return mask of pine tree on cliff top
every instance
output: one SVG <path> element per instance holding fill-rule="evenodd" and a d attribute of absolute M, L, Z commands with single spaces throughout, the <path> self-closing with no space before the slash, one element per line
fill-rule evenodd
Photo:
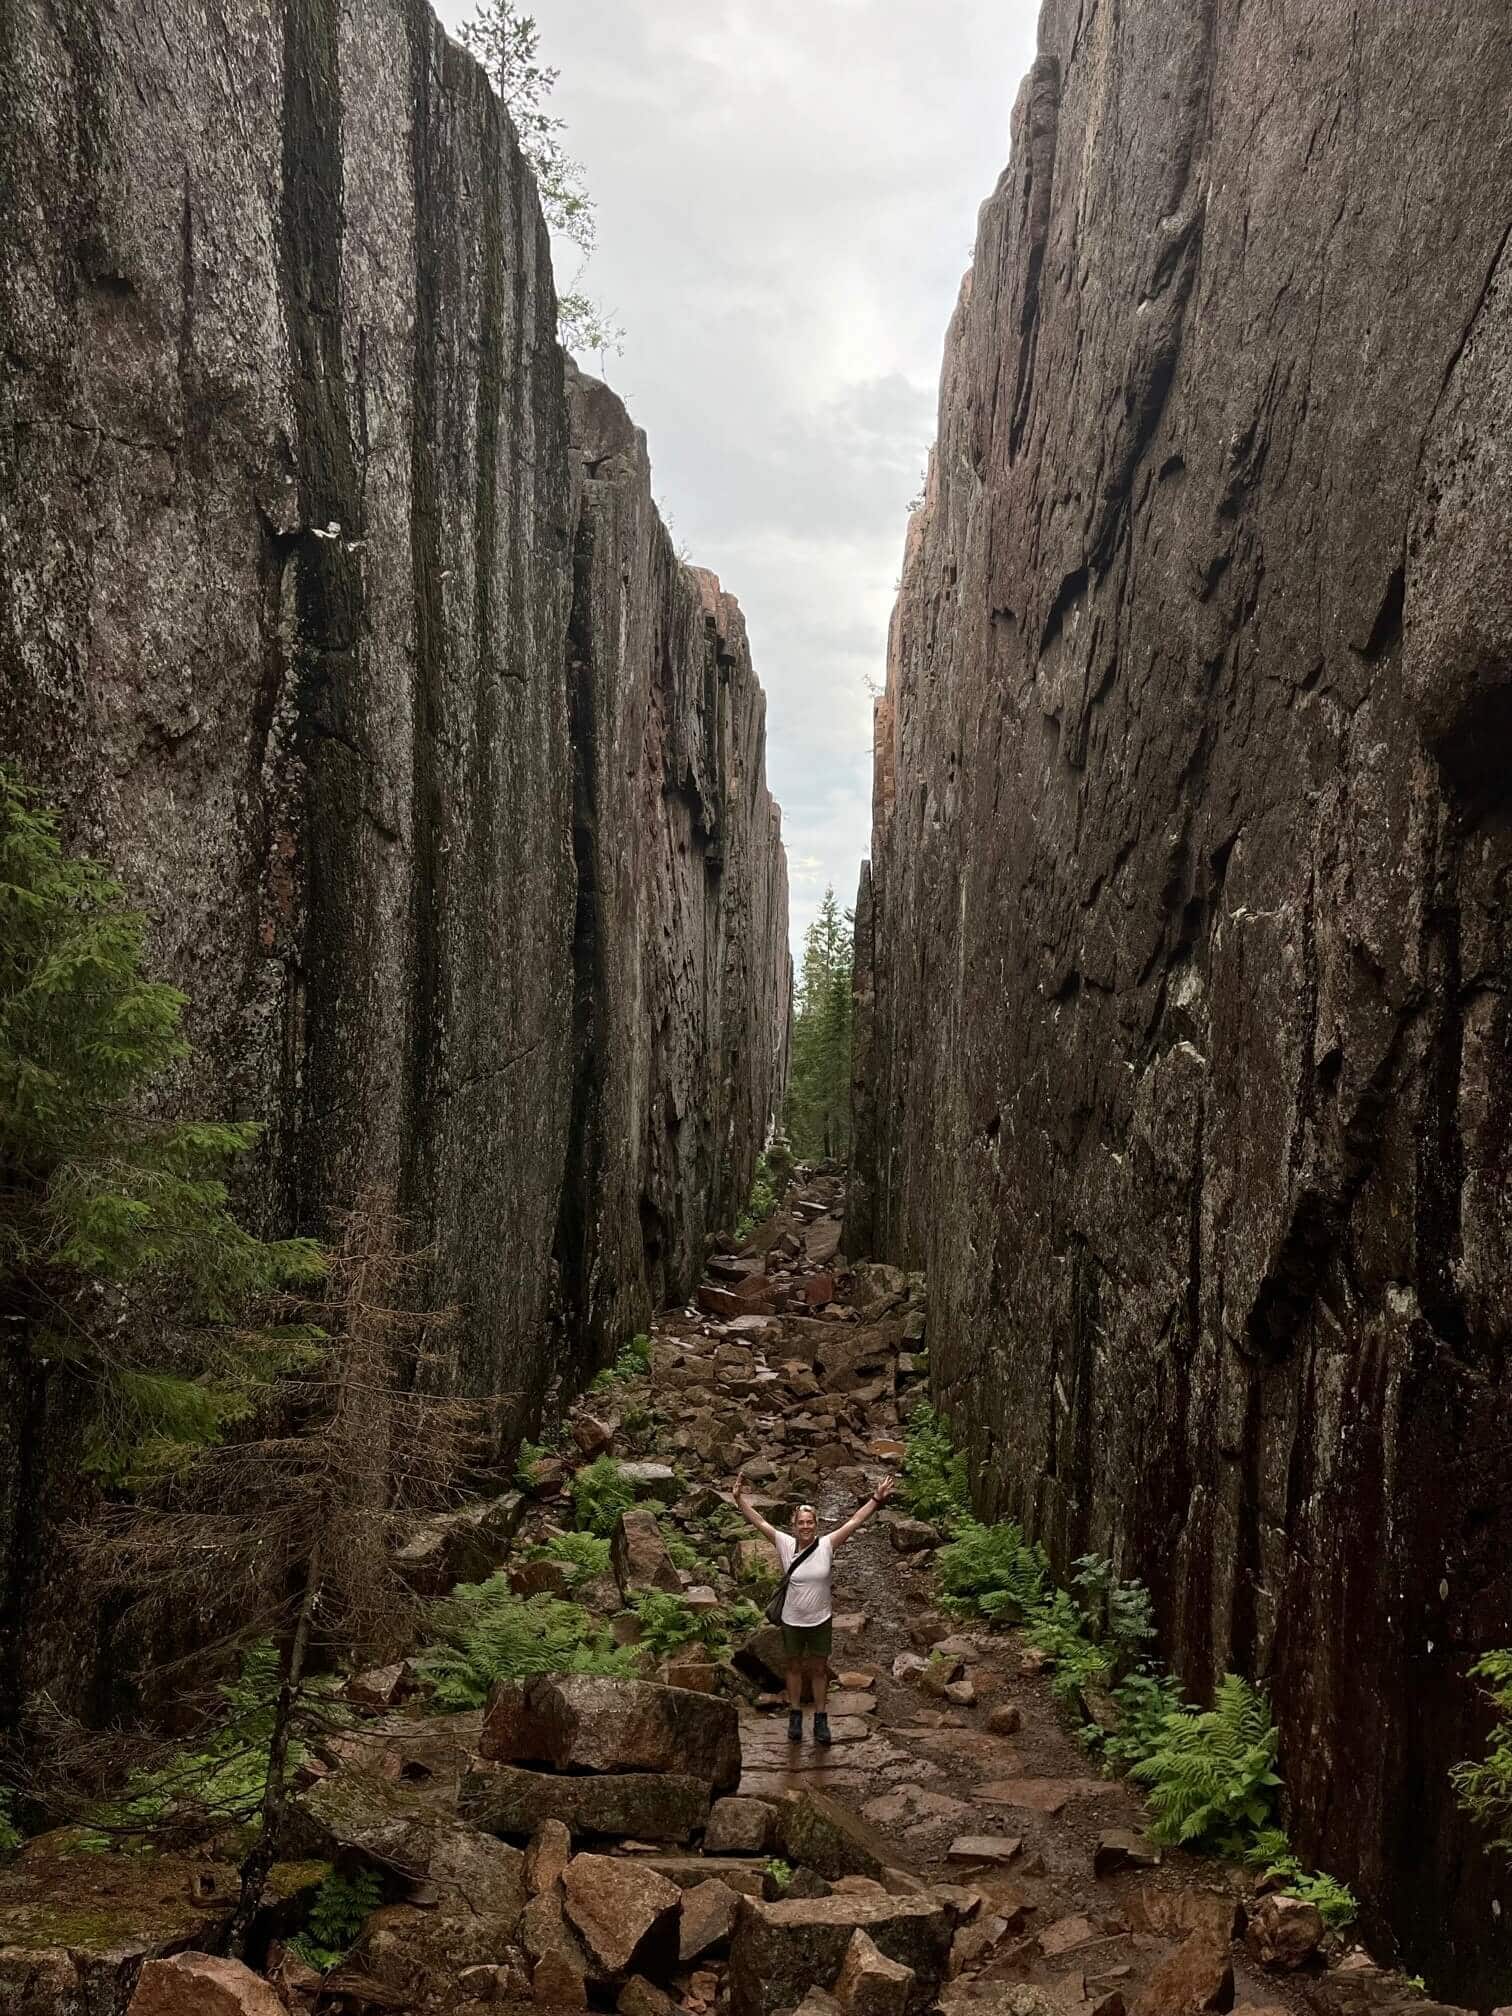
<path fill-rule="evenodd" d="M 852 1018 L 853 913 L 841 911 L 831 886 L 807 931 L 795 1012 L 787 1119 L 788 1132 L 799 1155 L 844 1157 L 849 1151 Z"/>

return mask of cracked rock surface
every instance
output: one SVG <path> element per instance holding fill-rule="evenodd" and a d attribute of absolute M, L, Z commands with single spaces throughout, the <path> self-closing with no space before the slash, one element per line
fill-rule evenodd
<path fill-rule="evenodd" d="M 455 1385 L 499 1399 L 501 1447 L 529 1423 L 554 1376 L 571 1384 L 696 1278 L 706 1238 L 745 1196 L 782 1080 L 790 980 L 781 825 L 764 776 L 764 705 L 734 598 L 676 558 L 652 503 L 645 446 L 605 387 L 585 395 L 558 347 L 547 231 L 513 131 L 480 71 L 419 0 L 42 4 L 23 0 L 5 13 L 0 175 L 8 220 L 0 265 L 0 746 L 62 811 L 67 843 L 103 857 L 149 918 L 153 968 L 187 994 L 194 1055 L 164 1098 L 179 1111 L 265 1121 L 243 1202 L 261 1230 L 324 1232 L 364 1185 L 390 1184 L 435 1258 L 430 1298 L 460 1307 Z M 49 1518 L 76 1489 L 78 1409 L 55 1376 L 7 1362 L 0 1379 L 0 1709 L 39 1686 L 74 1700 L 98 1679 L 93 1619 L 77 1617 Z"/>
<path fill-rule="evenodd" d="M 1457 1816 L 1446 1772 L 1481 1740 L 1468 1664 L 1504 1638 L 1512 1603 L 1512 1498 L 1506 1454 L 1512 1273 L 1509 874 L 1512 870 L 1512 207 L 1512 61 L 1501 0 L 1466 0 L 1425 35 L 1413 5 L 1304 8 L 1305 19 L 1216 0 L 1118 8 L 1046 0 L 1037 59 L 1017 99 L 1010 164 L 988 202 L 945 350 L 936 455 L 908 539 L 877 726 L 873 848 L 858 907 L 857 1160 L 845 1245 L 929 1271 L 931 1362 L 993 1511 L 1022 1518 L 1062 1566 L 1093 1549 L 1148 1581 L 1186 1684 L 1201 1690 L 1233 1665 L 1272 1689 L 1300 1850 L 1353 1882 L 1421 1964 L 1485 2000 L 1512 1959 L 1512 1918 L 1491 1913 L 1498 1870 Z"/>

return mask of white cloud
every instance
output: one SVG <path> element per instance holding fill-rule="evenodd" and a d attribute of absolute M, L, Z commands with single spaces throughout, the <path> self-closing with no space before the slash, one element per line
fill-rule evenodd
<path fill-rule="evenodd" d="M 562 72 L 553 103 L 598 204 L 599 249 L 585 283 L 627 329 L 623 356 L 606 359 L 605 372 L 649 435 L 656 493 L 693 559 L 715 569 L 743 606 L 768 703 L 768 768 L 789 845 L 795 944 L 828 882 L 849 905 L 869 836 L 871 705 L 865 681 L 880 678 L 906 514 L 932 437 L 941 343 L 974 236 L 976 212 L 1007 159 L 1010 106 L 1032 54 L 1036 0 L 680 0 L 537 0 L 543 59 Z M 471 0 L 440 0 L 439 13 L 453 28 L 472 11 Z"/>

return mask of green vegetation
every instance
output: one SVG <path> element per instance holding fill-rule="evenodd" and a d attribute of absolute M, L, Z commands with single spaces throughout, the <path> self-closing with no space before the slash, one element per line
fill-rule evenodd
<path fill-rule="evenodd" d="M 532 1549 L 529 1558 L 533 1560 L 548 1559 L 563 1563 L 572 1571 L 571 1578 L 572 1583 L 597 1579 L 609 1573 L 611 1548 L 608 1539 L 587 1532 L 570 1532 L 555 1536 L 547 1542 Z"/>
<path fill-rule="evenodd" d="M 229 1208 L 225 1170 L 258 1136 L 252 1124 L 157 1119 L 144 1110 L 148 1093 L 189 1054 L 180 1029 L 186 1000 L 174 988 L 145 978 L 146 924 L 99 863 L 65 854 L 55 821 L 9 767 L 0 766 L 0 1159 L 9 1173 L 0 1195 L 0 1300 L 37 1356 L 72 1369 L 91 1392 L 95 1417 L 87 1464 L 108 1483 L 133 1487 L 171 1470 L 249 1415 L 264 1381 L 319 1346 L 319 1333 L 300 1326 L 249 1325 L 249 1314 L 278 1289 L 320 1279 L 322 1258 L 309 1240 L 263 1242 L 239 1227 Z M 150 1301 L 152 1318 L 133 1316 Z"/>
<path fill-rule="evenodd" d="M 734 1230 L 735 1239 L 743 1245 L 750 1239 L 757 1226 L 771 1216 L 780 1201 L 780 1187 L 772 1165 L 777 1149 L 775 1143 L 772 1151 L 758 1156 L 748 1203 L 737 1219 Z"/>
<path fill-rule="evenodd" d="M 651 1368 L 651 1341 L 649 1335 L 637 1334 L 622 1347 L 612 1365 L 601 1370 L 591 1382 L 589 1390 L 595 1392 L 604 1391 L 616 1383 L 645 1376 Z"/>
<path fill-rule="evenodd" d="M 8 1857 L 16 1852 L 23 1843 L 24 1836 L 16 1820 L 14 1793 L 8 1788 L 0 1786 L 0 1860 Z"/>
<path fill-rule="evenodd" d="M 1236 1674 L 1223 1679 L 1211 1709 L 1187 1706 L 1175 1678 L 1156 1669 L 1149 1655 L 1156 1631 L 1149 1591 L 1138 1581 L 1119 1579 L 1106 1557 L 1086 1554 L 1074 1562 L 1071 1589 L 1056 1589 L 1045 1553 L 1011 1520 L 988 1526 L 969 1515 L 966 1466 L 945 1419 L 922 1405 L 909 1416 L 903 1476 L 905 1502 L 915 1514 L 949 1530 L 954 1537 L 935 1554 L 941 1608 L 951 1615 L 1022 1626 L 1028 1642 L 1046 1656 L 1055 1697 L 1086 1719 L 1081 1740 L 1110 1768 L 1123 1768 L 1145 1788 L 1155 1816 L 1155 1839 L 1239 1857 L 1273 1875 L 1286 1889 L 1313 1902 L 1331 1927 L 1349 1923 L 1359 1908 L 1351 1893 L 1331 1877 L 1306 1871 L 1276 1823 L 1281 1781 L 1276 1765 L 1279 1739 L 1265 1697 Z M 1480 1675 L 1507 1688 L 1506 1707 L 1512 1711 L 1512 1653 L 1504 1665 Z M 1512 1736 L 1505 1757 L 1512 1785 Z"/>
<path fill-rule="evenodd" d="M 522 1599 L 511 1591 L 507 1577 L 500 1572 L 481 1584 L 460 1584 L 436 1611 L 436 1640 L 421 1653 L 420 1670 L 433 1683 L 435 1707 L 446 1710 L 482 1707 L 496 1682 L 555 1672 L 585 1672 L 634 1677 L 637 1668 L 634 1648 L 616 1647 L 608 1630 L 579 1604 L 542 1595 Z"/>
<path fill-rule="evenodd" d="M 909 1511 L 917 1518 L 952 1530 L 970 1517 L 971 1507 L 965 1454 L 956 1450 L 948 1423 L 926 1404 L 915 1407 L 908 1417 L 905 1455 L 902 1472 L 902 1498 Z"/>
<path fill-rule="evenodd" d="M 826 890 L 818 915 L 808 928 L 795 1001 L 789 1088 L 785 1117 L 787 1134 L 799 1157 L 846 1157 L 850 1144 L 850 1092 L 852 1025 L 853 913 L 840 911 L 832 886 Z"/>
<path fill-rule="evenodd" d="M 1212 1709 L 1185 1708 L 1162 1719 L 1152 1752 L 1132 1765 L 1130 1776 L 1146 1787 L 1155 1818 L 1153 1838 L 1168 1844 L 1211 1848 L 1225 1854 L 1243 1856 L 1262 1831 L 1269 1832 L 1282 1782 L 1276 1770 L 1278 1738 L 1266 1698 L 1239 1675 L 1229 1674 L 1220 1682 Z"/>
<path fill-rule="evenodd" d="M 792 1882 L 795 1872 L 793 1865 L 782 1859 L 773 1857 L 767 1860 L 764 1866 L 766 1874 L 779 1891 L 785 1890 Z"/>
<path fill-rule="evenodd" d="M 578 1530 L 602 1537 L 610 1536 L 621 1513 L 636 1504 L 634 1485 L 614 1458 L 605 1454 L 576 1472 L 571 1483 L 575 1522 Z"/>
<path fill-rule="evenodd" d="M 1503 1648 L 1486 1654 L 1470 1670 L 1470 1677 L 1481 1683 L 1481 1691 L 1497 1713 L 1485 1758 L 1458 1764 L 1450 1775 L 1460 1806 L 1476 1824 L 1489 1831 L 1492 1846 L 1512 1858 L 1512 1648 Z"/>
<path fill-rule="evenodd" d="M 380 1873 L 367 1865 L 347 1871 L 332 1869 L 325 1876 L 313 1902 L 305 1932 L 290 1942 L 292 1948 L 310 1965 L 325 1973 L 342 1961 L 356 1941 L 368 1917 L 382 1903 L 383 1885 Z"/>
<path fill-rule="evenodd" d="M 194 1838 L 214 1828 L 256 1824 L 265 1800 L 280 1678 L 279 1654 L 271 1639 L 254 1644 L 245 1654 L 237 1678 L 220 1689 L 225 1705 L 225 1715 L 209 1732 L 171 1752 L 166 1760 L 132 1772 L 120 1796 L 92 1809 L 76 1842 L 82 1852 L 149 1851 L 170 1835 Z M 337 1719 L 344 1719 L 333 1701 L 326 1708 Z M 289 1761 L 297 1763 L 301 1751 L 293 1745 Z M 328 1698 L 332 1684 L 328 1682 L 318 1691 Z"/>
<path fill-rule="evenodd" d="M 596 242 L 595 205 L 588 193 L 583 168 L 562 146 L 565 123 L 543 109 L 560 76 L 557 70 L 543 66 L 538 59 L 539 32 L 535 18 L 520 11 L 514 0 L 479 0 L 473 18 L 458 31 L 463 45 L 482 63 L 513 122 L 523 155 L 535 178 L 543 213 L 551 232 L 570 243 L 580 255 L 579 271 L 570 291 L 558 294 L 558 333 L 565 347 L 580 352 L 619 350 L 624 331 L 581 288 L 581 279 Z"/>
<path fill-rule="evenodd" d="M 955 1520 L 953 1541 L 938 1551 L 934 1560 L 942 1593 L 941 1608 L 954 1615 L 979 1615 L 997 1623 L 1020 1623 L 1036 1612 L 1043 1599 L 1050 1568 L 1041 1549 L 1026 1542 L 1020 1528 L 1010 1521 L 988 1526 L 969 1517 Z M 951 1469 L 951 1458 L 942 1464 L 932 1455 L 929 1465 L 931 1479 Z M 936 1498 L 943 1487 L 932 1481 L 923 1487 L 926 1498 Z M 928 1431 L 933 1446 L 940 1440 L 940 1430 L 932 1425 Z M 908 1485 L 905 1467 L 905 1485 L 911 1505 L 916 1501 Z M 964 1463 L 959 1457 L 953 1459 L 964 1474 Z M 910 1460 L 914 1448 L 910 1437 Z"/>
<path fill-rule="evenodd" d="M 755 1606 L 743 1600 L 712 1610 L 694 1611 L 680 1595 L 654 1590 L 637 1597 L 633 1605 L 641 1624 L 641 1645 L 659 1659 L 666 1658 L 695 1643 L 707 1648 L 717 1659 L 728 1656 L 732 1640 L 757 1628 L 763 1619 Z"/>
<path fill-rule="evenodd" d="M 1262 1831 L 1246 1851 L 1244 1858 L 1248 1865 L 1260 1871 L 1263 1879 L 1313 1904 L 1330 1929 L 1343 1929 L 1357 1917 L 1359 1908 L 1358 1900 L 1349 1888 L 1326 1874 L 1309 1872 L 1291 1850 L 1284 1832 L 1271 1828 Z"/>

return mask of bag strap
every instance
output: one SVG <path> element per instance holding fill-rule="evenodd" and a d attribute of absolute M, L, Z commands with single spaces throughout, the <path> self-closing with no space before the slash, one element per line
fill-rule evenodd
<path fill-rule="evenodd" d="M 789 1583 L 797 1567 L 809 1558 L 817 1549 L 820 1540 L 816 1538 L 808 1547 L 796 1554 L 783 1575 L 774 1596 L 784 1596 Z"/>

